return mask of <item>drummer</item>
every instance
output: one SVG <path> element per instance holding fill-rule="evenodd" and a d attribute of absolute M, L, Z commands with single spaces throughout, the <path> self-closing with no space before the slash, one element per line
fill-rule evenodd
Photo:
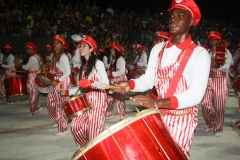
<path fill-rule="evenodd" d="M 3 68 L 5 71 L 6 72 L 2 75 L 0 75 L 0 97 L 3 98 L 4 102 L 7 103 L 13 103 L 11 102 L 7 102 L 6 98 L 6 94 L 4 82 L 4 78 L 7 76 L 15 75 L 16 73 L 15 65 L 14 60 L 15 58 L 13 54 L 12 53 L 12 46 L 9 44 L 5 44 L 3 48 L 4 48 L 4 57 L 2 62 L 0 62 L 0 68 Z"/>
<path fill-rule="evenodd" d="M 26 53 L 30 55 L 29 59 L 26 65 L 22 65 L 22 67 L 23 69 L 28 71 L 27 89 L 28 95 L 29 93 L 30 107 L 30 113 L 26 116 L 31 116 L 35 115 L 41 111 L 42 109 L 39 102 L 38 103 L 40 94 L 36 87 L 35 82 L 36 77 L 37 75 L 40 71 L 41 61 L 40 57 L 37 53 L 38 49 L 36 45 L 32 42 L 26 42 L 25 49 L 26 47 Z"/>
<path fill-rule="evenodd" d="M 97 88 L 91 88 L 91 87 L 82 90 L 90 104 L 91 104 L 92 108 L 91 110 L 72 119 L 71 126 L 72 133 L 74 137 L 74 139 L 78 146 L 82 147 L 84 145 L 103 131 L 104 127 L 105 116 L 107 108 L 107 97 L 105 89 Z M 87 79 L 88 81 L 96 83 L 109 84 L 109 82 L 105 68 L 103 62 L 97 59 L 97 55 L 95 53 L 97 50 L 97 46 L 96 42 L 93 38 L 88 35 L 84 35 L 79 43 L 79 47 L 81 56 L 82 63 L 80 67 L 80 72 L 81 74 L 80 79 Z M 61 94 L 65 95 L 66 94 L 73 94 L 72 89 L 68 90 L 62 90 Z"/>
<path fill-rule="evenodd" d="M 123 93 L 130 90 L 136 92 L 149 90 L 155 85 L 158 95 L 158 99 L 156 100 L 143 95 L 139 95 L 129 98 L 132 100 L 147 108 L 159 108 L 160 110 L 162 119 L 173 138 L 182 149 L 186 152 L 188 152 L 191 144 L 198 121 L 197 113 L 198 111 L 198 105 L 201 101 L 206 89 L 210 67 L 210 57 L 207 51 L 203 48 L 194 44 L 191 38 L 190 31 L 191 27 L 197 25 L 200 20 L 201 16 L 200 10 L 193 0 L 181 0 L 183 1 L 173 0 L 171 6 L 171 8 L 167 11 L 171 13 L 168 21 L 169 31 L 172 35 L 166 43 L 167 44 L 162 43 L 155 45 L 151 51 L 146 73 L 141 76 L 140 78 L 117 84 L 117 86 L 121 86 L 125 88 L 116 90 L 117 91 Z M 178 69 L 180 65 L 181 63 L 181 70 Z M 181 61 L 180 56 L 185 61 Z"/>
<path fill-rule="evenodd" d="M 225 109 L 227 101 L 230 82 L 230 80 L 228 74 L 229 69 L 231 64 L 232 64 L 232 57 L 230 52 L 226 52 L 227 56 L 226 57 L 225 64 L 221 65 L 217 63 L 213 60 L 211 63 L 211 68 L 209 76 L 207 88 L 204 97 L 202 101 L 202 112 L 205 122 L 207 126 L 204 130 L 206 132 L 214 130 L 214 135 L 218 137 L 221 136 L 222 132 L 223 132 L 224 118 Z M 221 44 L 222 35 L 220 32 L 216 31 L 212 31 L 208 33 L 208 37 L 211 48 L 212 49 L 217 46 Z"/>
<path fill-rule="evenodd" d="M 126 73 L 126 69 L 125 67 L 126 63 L 123 57 L 123 54 L 124 52 L 121 45 L 116 42 L 114 42 L 111 46 L 111 55 L 113 58 L 113 59 L 110 63 L 109 71 L 107 72 L 110 80 L 110 83 L 113 85 L 122 81 L 126 81 L 127 80 Z M 106 119 L 110 118 L 114 116 L 113 111 L 113 106 L 115 102 L 117 107 L 118 112 L 118 116 L 120 121 L 126 118 L 126 108 L 125 99 L 126 95 L 115 92 L 111 94 L 109 94 L 108 99 L 108 108 L 106 114 Z"/>
<path fill-rule="evenodd" d="M 45 70 L 45 67 L 48 68 L 51 66 L 52 66 L 52 62 L 53 56 L 52 46 L 49 44 L 48 43 L 45 47 L 45 51 L 44 56 L 45 54 L 44 60 L 44 64 L 41 65 L 43 66 L 42 69 Z"/>
<path fill-rule="evenodd" d="M 71 72 L 69 60 L 67 56 L 64 52 L 64 46 L 66 43 L 65 38 L 59 35 L 55 35 L 52 39 L 53 45 L 54 55 L 53 60 L 53 64 L 49 71 L 53 74 L 54 74 L 54 82 L 53 80 L 52 84 L 54 87 L 54 89 L 48 93 L 47 98 L 47 106 L 50 117 L 54 123 L 52 127 L 53 128 L 59 127 L 58 128 L 58 133 L 55 134 L 55 136 L 60 136 L 65 134 L 68 133 L 67 120 L 67 118 L 61 106 L 61 104 L 68 100 L 69 96 L 64 95 L 64 96 L 60 95 L 60 89 L 64 89 L 68 90 L 69 89 L 71 84 L 69 74 L 70 76 Z"/>
<path fill-rule="evenodd" d="M 137 78 L 141 75 L 144 74 L 147 66 L 147 54 L 143 49 L 143 48 L 142 44 L 137 44 L 135 48 L 135 49 L 137 52 L 137 54 L 135 58 L 134 62 L 131 63 L 133 66 L 128 69 L 132 70 L 133 70 L 133 69 L 137 71 L 139 75 L 138 77 L 135 78 Z"/>

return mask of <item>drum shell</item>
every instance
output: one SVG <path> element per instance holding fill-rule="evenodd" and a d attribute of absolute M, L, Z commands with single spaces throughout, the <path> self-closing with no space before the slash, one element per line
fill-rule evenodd
<path fill-rule="evenodd" d="M 226 52 L 227 54 L 225 47 L 223 46 L 216 46 L 213 50 L 212 57 L 212 61 L 220 65 L 221 65 L 225 64 L 226 56 Z"/>
<path fill-rule="evenodd" d="M 87 111 L 91 108 L 91 106 L 87 99 L 86 99 L 85 95 L 82 94 L 74 97 L 73 97 L 67 101 L 62 104 L 62 107 L 67 117 L 70 119 L 76 116 L 79 112 L 83 113 Z"/>
<path fill-rule="evenodd" d="M 55 87 L 51 84 L 47 84 L 42 81 L 40 80 L 42 79 L 38 78 L 38 76 L 42 77 L 41 76 L 47 77 L 50 81 L 54 81 L 54 75 L 49 73 L 50 72 L 42 72 L 38 74 L 35 79 L 35 82 L 37 90 L 42 93 L 47 93 L 51 92 L 54 88 Z"/>
<path fill-rule="evenodd" d="M 122 159 L 136 160 L 145 159 L 159 159 L 163 160 L 172 159 L 184 160 L 188 158 L 187 154 L 181 150 L 181 148 L 177 145 L 175 141 L 171 136 L 165 125 L 162 121 L 159 110 L 157 109 L 148 109 L 143 111 L 138 115 L 127 118 L 110 127 L 108 130 L 105 130 L 83 147 L 83 150 L 79 150 L 73 155 L 72 159 L 76 160 L 95 159 L 99 159 L 100 156 L 102 160 L 103 159 Z"/>
<path fill-rule="evenodd" d="M 4 80 L 5 89 L 6 93 L 6 98 L 8 102 L 15 102 L 24 100 L 28 98 L 27 89 L 27 83 L 26 78 L 18 75 L 13 75 L 15 76 L 7 76 Z"/>

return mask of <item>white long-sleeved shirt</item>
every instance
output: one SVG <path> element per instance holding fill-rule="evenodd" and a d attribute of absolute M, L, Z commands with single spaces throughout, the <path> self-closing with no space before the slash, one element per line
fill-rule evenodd
<path fill-rule="evenodd" d="M 81 64 L 81 58 L 79 46 L 76 50 L 74 55 L 72 56 L 71 63 L 74 69 L 75 68 L 77 68 L 75 67 L 80 68 Z"/>
<path fill-rule="evenodd" d="M 135 62 L 137 62 L 137 66 L 146 67 L 147 65 L 147 55 L 145 51 L 144 50 L 139 60 L 138 57 L 139 59 L 139 55 L 137 55 L 134 61 Z"/>
<path fill-rule="evenodd" d="M 209 53 L 203 48 L 198 45 L 194 50 L 186 65 L 186 66 L 183 72 L 183 75 L 186 79 L 189 89 L 182 93 L 174 96 L 178 99 L 178 109 L 186 108 L 197 105 L 201 102 L 205 92 L 208 80 L 210 68 L 211 60 Z M 147 69 L 145 74 L 144 74 L 139 78 L 134 80 L 135 82 L 135 88 L 131 91 L 138 92 L 142 92 L 152 88 L 154 86 L 155 72 L 156 67 L 158 59 L 158 55 L 160 51 L 163 46 L 163 43 L 159 43 L 154 46 L 151 51 Z M 170 47 L 165 49 L 162 57 L 161 68 L 163 68 L 170 65 L 176 61 L 178 57 L 182 50 L 174 45 Z M 167 98 L 166 96 L 162 98 Z"/>
<path fill-rule="evenodd" d="M 61 82 L 67 79 L 67 77 L 71 74 L 71 70 L 69 60 L 66 54 L 62 54 L 60 58 L 59 62 L 56 63 L 56 66 L 61 72 L 62 70 L 63 74 L 59 79 L 60 83 Z"/>
<path fill-rule="evenodd" d="M 7 64 L 5 65 L 6 64 L 2 64 L 2 67 L 6 69 L 8 69 L 14 66 L 15 66 L 14 59 L 16 58 L 13 56 L 14 55 L 10 53 L 5 61 Z M 4 63 L 4 62 L 3 61 L 3 63 Z"/>
<path fill-rule="evenodd" d="M 96 76 L 98 80 L 99 81 L 94 81 L 95 84 L 104 84 L 109 85 L 109 80 L 106 72 L 105 69 L 103 62 L 99 60 L 97 60 L 95 65 L 96 69 L 94 67 L 91 73 L 89 74 L 88 79 L 89 80 L 95 79 L 92 77 L 95 76 Z M 69 91 L 69 95 L 71 95 L 75 94 L 76 90 L 76 88 L 70 88 Z M 104 89 L 106 88 L 96 87 L 100 89 Z"/>
<path fill-rule="evenodd" d="M 39 60 L 34 56 L 30 56 L 28 61 L 26 65 L 22 65 L 22 67 L 24 70 L 28 70 L 33 66 L 36 70 L 40 70 L 40 64 L 41 66 L 40 62 L 41 63 L 39 58 Z M 40 58 L 39 55 L 38 57 Z"/>
<path fill-rule="evenodd" d="M 218 70 L 225 73 L 228 73 L 229 71 L 230 66 L 233 65 L 233 59 L 231 53 L 230 54 L 229 50 L 227 50 L 226 57 L 224 65 L 220 66 L 220 68 Z"/>
<path fill-rule="evenodd" d="M 112 76 L 115 77 L 123 75 L 125 72 L 125 67 L 126 63 L 123 57 L 119 57 L 117 60 L 118 69 L 120 69 L 118 71 L 114 71 L 112 72 Z"/>

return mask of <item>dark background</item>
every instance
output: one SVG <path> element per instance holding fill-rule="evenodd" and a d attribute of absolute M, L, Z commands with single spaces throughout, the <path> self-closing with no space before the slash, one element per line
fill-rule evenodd
<path fill-rule="evenodd" d="M 235 25 L 240 26 L 240 1 L 238 0 L 195 0 L 201 11 L 202 15 L 203 18 L 211 20 L 218 20 L 222 21 L 233 22 Z M 148 7 L 152 15 L 156 12 L 160 12 L 164 10 L 167 10 L 171 5 L 172 0 L 147 0 L 143 1 L 127 0 L 96 0 L 97 6 L 102 7 L 100 8 L 105 9 L 111 4 L 113 9 L 127 10 L 125 9 L 133 10 L 139 13 L 143 13 Z M 95 0 L 91 0 L 88 2 L 92 5 L 94 1 Z M 78 1 L 75 3 L 82 3 L 85 1 L 83 0 L 82 1 Z"/>

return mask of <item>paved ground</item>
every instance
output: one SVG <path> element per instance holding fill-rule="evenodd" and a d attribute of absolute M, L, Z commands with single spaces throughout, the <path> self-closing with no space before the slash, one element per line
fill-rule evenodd
<path fill-rule="evenodd" d="M 27 116 L 29 109 L 29 101 L 24 101 L 12 104 L 4 104 L 1 98 L 0 100 L 0 160 L 66 160 L 74 154 L 78 149 L 74 141 L 71 133 L 61 136 L 53 136 L 58 130 L 50 127 L 52 124 L 48 115 L 46 107 L 46 95 L 42 95 L 40 98 L 40 102 L 43 108 L 43 110 L 38 114 L 34 116 Z M 240 131 L 234 128 L 229 127 L 229 121 L 238 119 L 237 110 L 237 98 L 232 96 L 233 92 L 230 90 L 226 111 L 225 118 L 224 131 L 221 137 L 215 137 L 212 132 L 204 132 L 205 125 L 201 113 L 201 107 L 199 107 L 199 122 L 190 151 L 192 160 L 216 160 L 214 159 L 223 160 L 240 160 Z M 128 118 L 136 113 L 135 107 L 143 109 L 135 103 L 127 99 L 127 112 Z M 106 125 L 109 127 L 118 123 L 118 119 L 116 115 L 114 118 L 106 120 Z M 127 97 L 128 97 L 133 93 L 129 93 Z M 114 113 L 117 113 L 116 109 Z"/>

